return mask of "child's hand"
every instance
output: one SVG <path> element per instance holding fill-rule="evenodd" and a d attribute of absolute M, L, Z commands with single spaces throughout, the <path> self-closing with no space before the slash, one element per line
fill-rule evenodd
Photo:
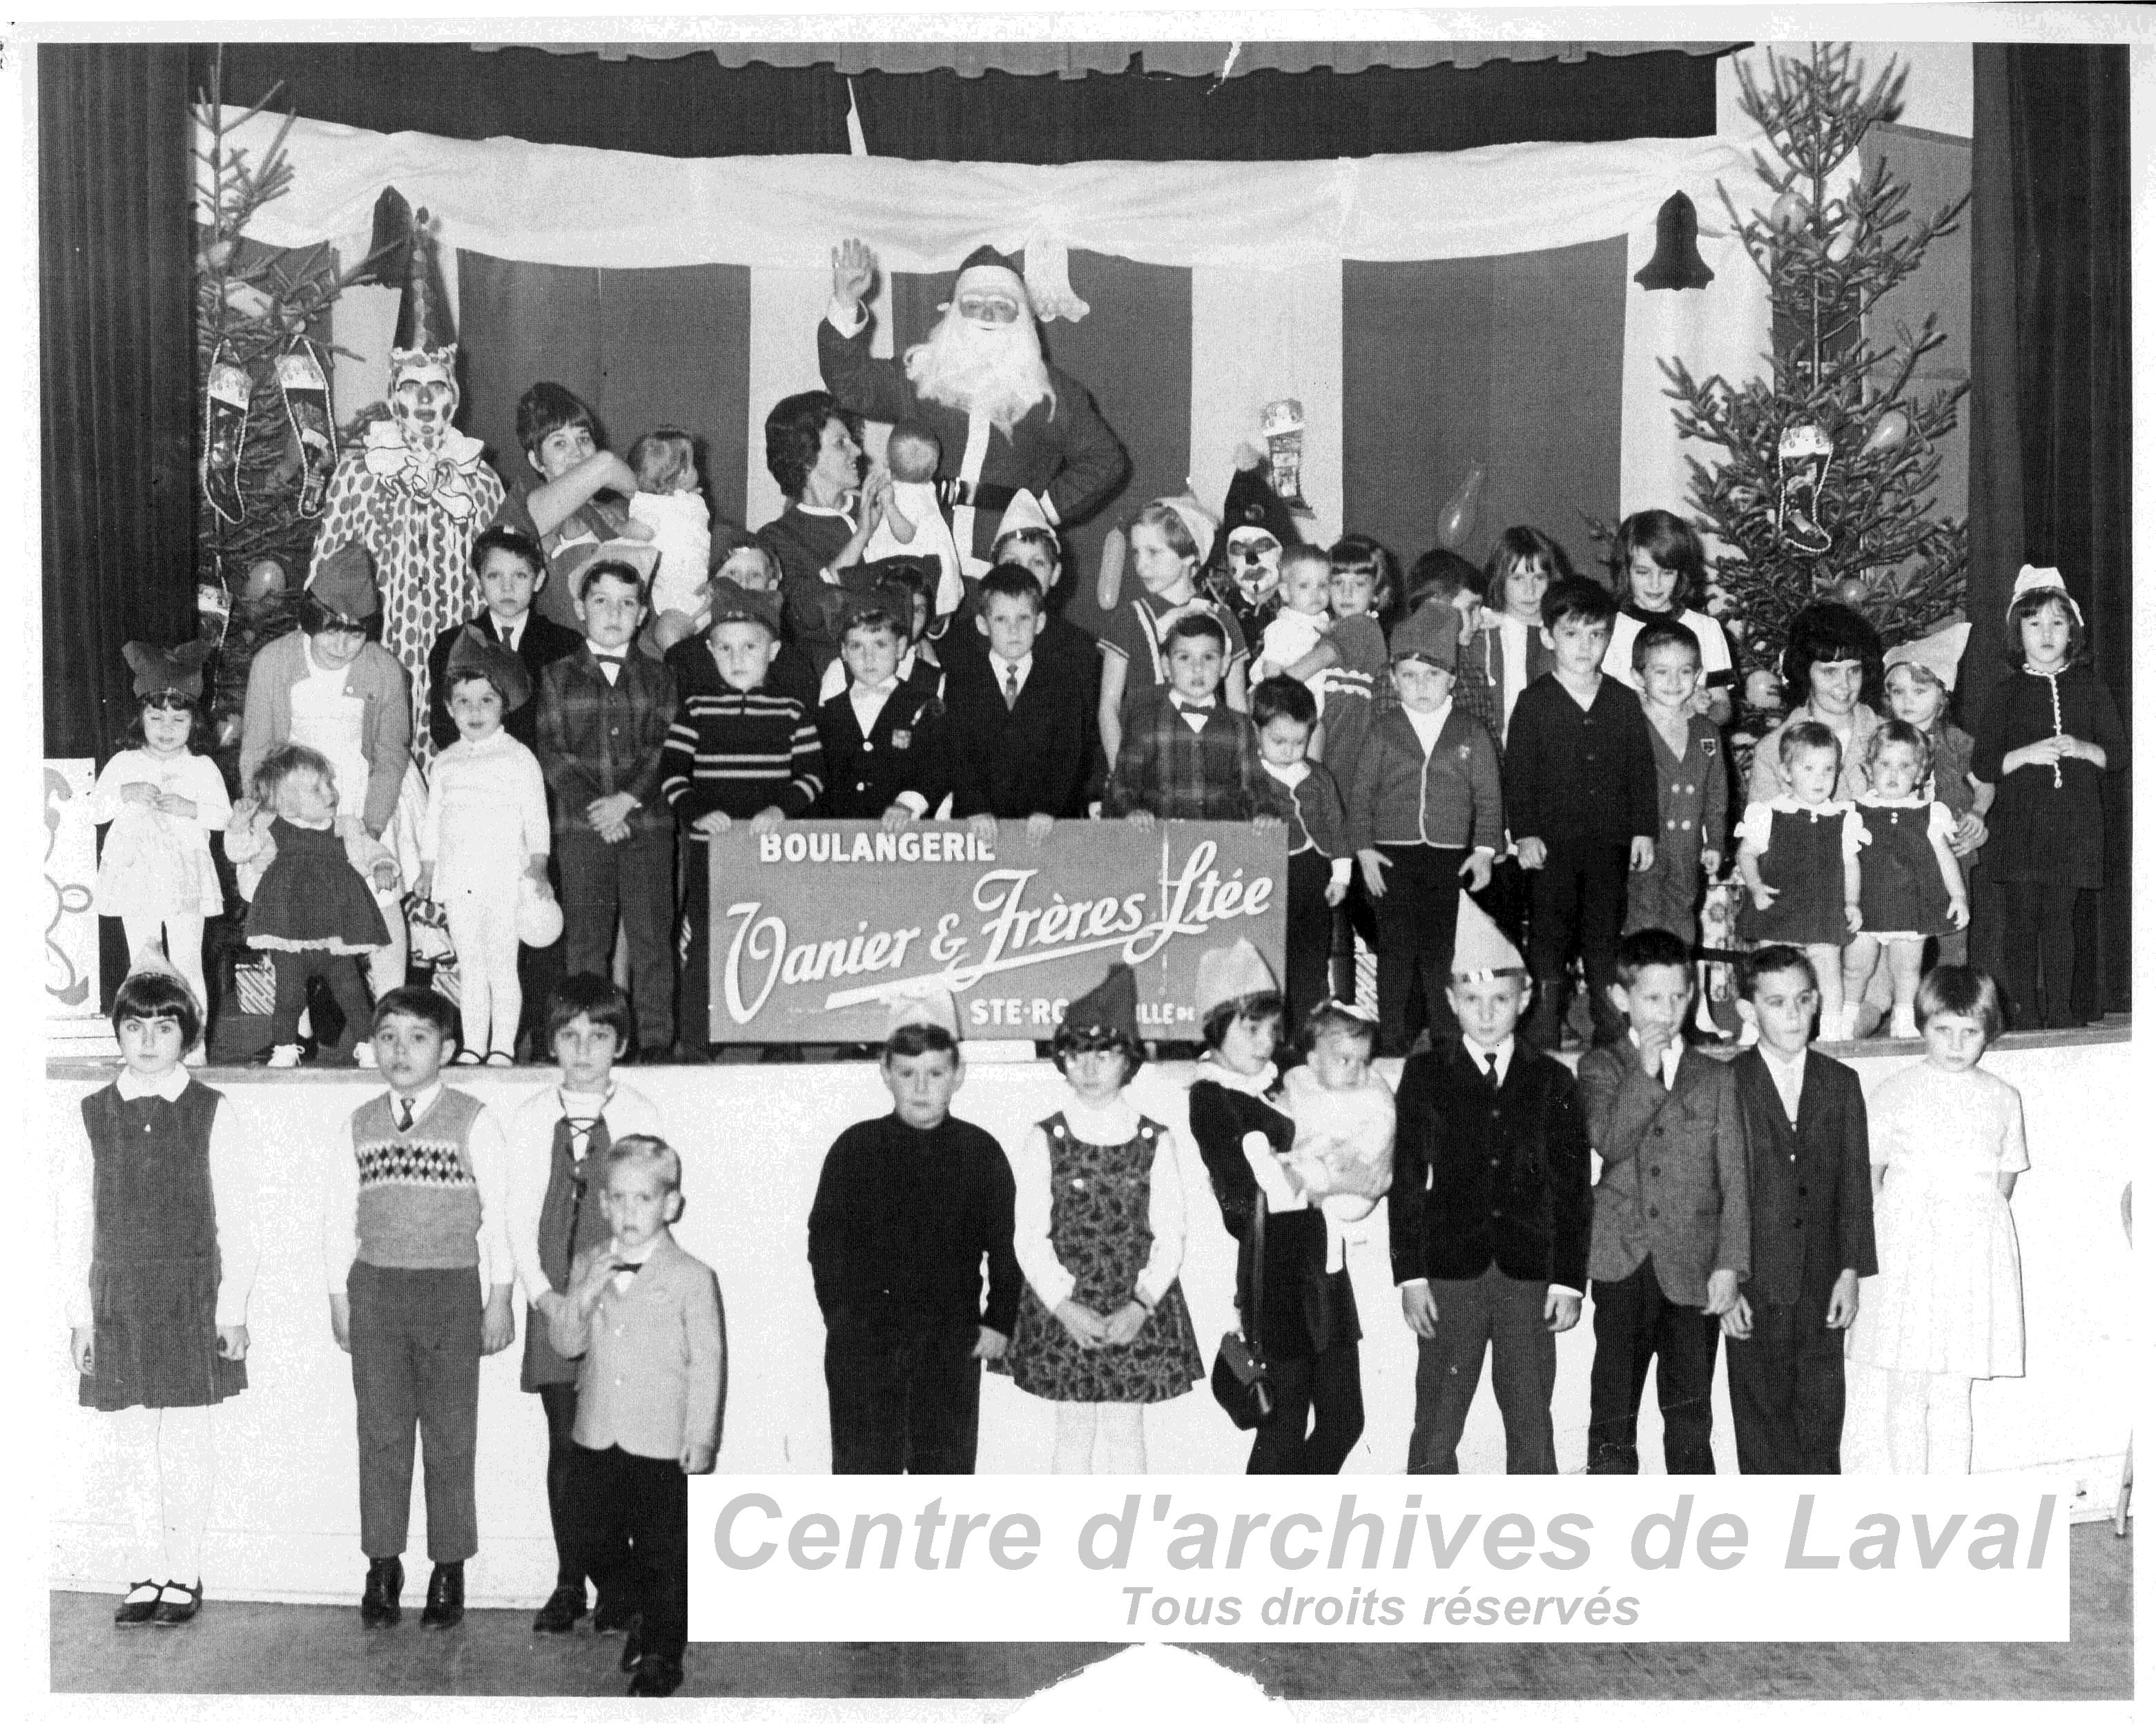
<path fill-rule="evenodd" d="M 623 523 L 618 531 L 619 538 L 648 543 L 656 538 L 656 531 L 651 525 L 634 519 L 629 519 Z"/>
<path fill-rule="evenodd" d="M 193 819 L 197 814 L 197 808 L 193 801 L 172 793 L 160 793 L 156 801 L 156 808 L 162 813 L 185 819 Z"/>
<path fill-rule="evenodd" d="M 249 1328 L 244 1324 L 218 1326 L 217 1353 L 222 1358 L 232 1361 L 244 1361 L 250 1344 Z"/>
<path fill-rule="evenodd" d="M 628 792 L 619 792 L 589 801 L 583 813 L 588 823 L 603 838 L 608 829 L 625 824 L 631 812 L 637 807 L 637 800 Z"/>
<path fill-rule="evenodd" d="M 752 835 L 760 836 L 776 832 L 786 821 L 786 813 L 778 805 L 770 805 L 759 811 L 750 821 L 750 831 Z"/>
<path fill-rule="evenodd" d="M 1388 865 L 1381 852 L 1374 849 L 1366 849 L 1358 852 L 1358 858 L 1362 869 L 1366 892 L 1372 900 L 1382 899 L 1387 891 L 1383 875 Z"/>
<path fill-rule="evenodd" d="M 1768 910 L 1782 891 L 1777 887 L 1763 883 L 1752 886 L 1750 892 L 1755 907 L 1761 910 Z"/>
<path fill-rule="evenodd" d="M 1957 857 L 1966 857 L 1979 849 L 1988 839 L 1988 826 L 1980 816 L 1972 813 L 1960 820 L 1950 841 L 1950 849 Z"/>
<path fill-rule="evenodd" d="M 93 1358 L 94 1326 L 76 1326 L 70 1329 L 69 1351 L 73 1367 L 78 1374 L 87 1376 L 94 1372 Z"/>
<path fill-rule="evenodd" d="M 1103 1342 L 1113 1346 L 1127 1345 L 1135 1339 L 1148 1316 L 1147 1311 L 1136 1299 L 1127 1301 L 1106 1318 L 1104 1323 Z"/>
<path fill-rule="evenodd" d="M 604 843 L 619 845 L 632 838 L 633 831 L 629 822 L 624 821 L 597 830 L 598 836 Z"/>
<path fill-rule="evenodd" d="M 894 802 L 883 813 L 880 818 L 880 827 L 883 831 L 895 833 L 911 825 L 915 820 L 915 813 L 911 808 L 901 802 Z"/>
<path fill-rule="evenodd" d="M 1650 836 L 1633 836 L 1630 843 L 1630 870 L 1635 873 L 1645 872 L 1652 868 L 1655 856 L 1655 843 Z"/>
<path fill-rule="evenodd" d="M 1286 827 L 1286 820 L 1279 816 L 1270 814 L 1260 814 L 1252 818 L 1252 828 L 1255 832 L 1260 834 L 1284 832 Z"/>
<path fill-rule="evenodd" d="M 348 1295 L 332 1293 L 329 1299 L 333 1337 L 340 1350 L 349 1356 L 352 1350 L 350 1336 L 350 1306 Z"/>
<path fill-rule="evenodd" d="M 1825 1318 L 1825 1325 L 1831 1330 L 1845 1330 L 1853 1324 L 1859 1306 L 1859 1275 L 1854 1269 L 1844 1269 L 1838 1277 L 1832 1292 Z"/>
<path fill-rule="evenodd" d="M 1404 1318 L 1410 1329 L 1419 1338 L 1435 1338 L 1438 1315 L 1436 1301 L 1427 1281 L 1418 1279 L 1403 1285 L 1400 1293 Z"/>
<path fill-rule="evenodd" d="M 1004 1359 L 1009 1341 L 1007 1335 L 985 1325 L 978 1325 L 977 1342 L 972 1352 L 973 1359 L 990 1361 Z"/>
<path fill-rule="evenodd" d="M 1725 1336 L 1736 1340 L 1748 1340 L 1753 1333 L 1753 1315 L 1748 1300 L 1739 1294 L 1730 1310 L 1721 1315 L 1721 1328 Z"/>
<path fill-rule="evenodd" d="M 1851 902 L 1845 905 L 1845 910 L 1848 929 L 1853 935 L 1861 931 L 1863 920 L 1860 905 Z"/>
<path fill-rule="evenodd" d="M 594 1254 L 581 1276 L 573 1280 L 566 1299 L 581 1317 L 588 1318 L 613 1275 L 613 1262 L 610 1254 Z"/>
<path fill-rule="evenodd" d="M 1487 850 L 1478 849 L 1471 853 L 1458 874 L 1467 880 L 1471 891 L 1480 892 L 1487 888 L 1491 878 L 1493 861 L 1492 854 Z"/>
<path fill-rule="evenodd" d="M 993 846 L 998 836 L 997 819 L 992 813 L 981 813 L 965 818 L 969 833 L 974 837 L 989 846 Z"/>
<path fill-rule="evenodd" d="M 120 790 L 122 802 L 156 808 L 162 795 L 160 787 L 151 782 L 136 781 L 125 783 Z"/>
<path fill-rule="evenodd" d="M 1955 895 L 1949 898 L 1948 914 L 1948 920 L 1957 931 L 1963 930 L 1968 926 L 1970 915 L 1969 903 L 1965 896 Z"/>
<path fill-rule="evenodd" d="M 1342 879 L 1329 879 L 1324 891 L 1324 901 L 1328 906 L 1337 907 L 1346 899 L 1348 883 Z"/>
<path fill-rule="evenodd" d="M 712 811 L 697 818 L 692 825 L 694 831 L 707 837 L 715 837 L 727 831 L 732 827 L 732 818 L 726 812 Z"/>
<path fill-rule="evenodd" d="M 1053 1309 L 1054 1315 L 1083 1349 L 1096 1348 L 1105 1341 L 1106 1322 L 1091 1310 L 1071 1299 L 1065 1299 Z"/>
<path fill-rule="evenodd" d="M 678 1461 L 680 1468 L 685 1474 L 695 1475 L 711 1473 L 715 1467 L 716 1450 L 715 1447 L 697 1443 L 692 1443 L 684 1447 Z"/>
<path fill-rule="evenodd" d="M 1732 1269 L 1719 1269 L 1711 1274 L 1708 1282 L 1708 1299 L 1702 1311 L 1707 1315 L 1718 1316 L 1731 1312 L 1740 1301 L 1738 1274 Z M 1748 1330 L 1749 1310 L 1745 1310 L 1744 1323 Z"/>
<path fill-rule="evenodd" d="M 481 1355 L 496 1354 L 507 1348 L 516 1337 L 516 1325 L 513 1310 L 506 1288 L 488 1300 L 482 1315 Z"/>
<path fill-rule="evenodd" d="M 399 879 L 398 868 L 393 859 L 384 857 L 375 859 L 371 867 L 370 873 L 374 886 L 382 891 L 393 891 L 398 886 Z"/>
<path fill-rule="evenodd" d="M 1036 847 L 1043 843 L 1055 828 L 1056 818 L 1053 815 L 1044 813 L 1034 813 L 1028 817 L 1026 823 L 1026 834 L 1029 843 Z"/>
<path fill-rule="evenodd" d="M 1720 875 L 1722 859 L 1721 851 L 1712 849 L 1702 849 L 1701 854 L 1701 863 L 1703 874 L 1707 880 L 1712 881 Z"/>
<path fill-rule="evenodd" d="M 1552 1289 L 1546 1292 L 1543 1315 L 1547 1329 L 1553 1334 L 1560 1334 L 1573 1328 L 1580 1319 L 1583 1300 L 1579 1295 Z"/>
<path fill-rule="evenodd" d="M 552 890 L 547 878 L 545 854 L 537 854 L 529 860 L 523 873 L 524 878 L 533 884 L 542 899 L 552 899 Z"/>
<path fill-rule="evenodd" d="M 1126 819 L 1131 826 L 1141 832 L 1149 832 L 1155 825 L 1155 818 L 1149 809 L 1141 807 L 1130 812 Z"/>
<path fill-rule="evenodd" d="M 1547 861 L 1547 843 L 1537 837 L 1516 838 L 1515 847 L 1522 869 L 1539 869 L 1545 867 Z"/>

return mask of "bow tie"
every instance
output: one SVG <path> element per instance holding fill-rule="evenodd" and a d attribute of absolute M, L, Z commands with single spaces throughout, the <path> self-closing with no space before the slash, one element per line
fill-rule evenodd
<path fill-rule="evenodd" d="M 1210 698 L 1201 700 L 1190 700 L 1177 695 L 1172 699 L 1173 705 L 1179 712 L 1204 714 L 1211 712 L 1216 705 L 1215 700 Z"/>
<path fill-rule="evenodd" d="M 641 1263 L 616 1261 L 612 1264 L 611 1271 L 615 1274 L 626 1273 L 634 1274 L 641 1269 Z"/>
<path fill-rule="evenodd" d="M 625 652 L 604 653 L 594 650 L 592 658 L 602 664 L 612 664 L 617 665 L 624 664 L 625 658 Z"/>

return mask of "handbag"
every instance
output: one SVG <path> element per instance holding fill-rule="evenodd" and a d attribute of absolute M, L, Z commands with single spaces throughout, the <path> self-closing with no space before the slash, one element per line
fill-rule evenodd
<path fill-rule="evenodd" d="M 1211 1393 L 1239 1430 L 1261 1428 L 1275 1417 L 1276 1405 L 1263 1351 L 1258 1316 L 1262 1308 L 1265 1207 L 1265 1196 L 1257 1194 L 1254 1213 L 1251 1269 L 1248 1286 L 1250 1314 L 1244 1326 L 1223 1335 L 1210 1376 Z"/>

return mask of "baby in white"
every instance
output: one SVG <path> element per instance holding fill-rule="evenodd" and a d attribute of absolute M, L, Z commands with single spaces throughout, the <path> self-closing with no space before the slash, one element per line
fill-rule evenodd
<path fill-rule="evenodd" d="M 644 435 L 631 446 L 629 460 L 638 478 L 638 489 L 629 500 L 630 520 L 651 531 L 643 537 L 659 548 L 660 556 L 649 603 L 660 652 L 708 625 L 708 580 L 711 547 L 710 508 L 701 490 L 692 439 L 687 433 L 665 427 Z"/>
<path fill-rule="evenodd" d="M 941 567 L 932 614 L 943 618 L 957 608 L 963 597 L 963 568 L 955 541 L 936 495 L 935 479 L 941 456 L 940 446 L 933 433 L 912 422 L 894 425 L 886 444 L 886 461 L 892 479 L 882 517 L 861 554 L 865 562 L 898 556 L 934 556 Z"/>
<path fill-rule="evenodd" d="M 1396 1108 L 1389 1087 L 1370 1069 L 1377 1026 L 1342 1004 L 1327 1002 L 1313 1010 L 1305 1028 L 1306 1061 L 1283 1076 L 1285 1111 L 1297 1126 L 1294 1146 L 1281 1162 L 1302 1188 L 1320 1197 L 1321 1208 L 1335 1224 L 1356 1222 L 1368 1215 L 1391 1186 Z"/>
<path fill-rule="evenodd" d="M 1251 674 L 1253 683 L 1268 676 L 1284 674 L 1323 642 L 1332 624 L 1328 613 L 1330 565 L 1321 551 L 1297 548 L 1294 556 L 1282 556 L 1278 589 L 1281 608 L 1262 632 L 1258 662 Z M 1307 680 L 1322 710 L 1324 681 L 1321 674 Z"/>

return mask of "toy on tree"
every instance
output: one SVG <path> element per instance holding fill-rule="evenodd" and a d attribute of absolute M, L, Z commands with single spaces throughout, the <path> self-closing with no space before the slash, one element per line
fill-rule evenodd
<path fill-rule="evenodd" d="M 1907 208 L 1908 187 L 1876 153 L 1859 175 L 1853 160 L 1873 126 L 1897 115 L 1906 74 L 1893 65 L 1870 82 L 1847 44 L 1814 44 L 1804 58 L 1771 57 L 1764 82 L 1739 62 L 1742 105 L 1774 152 L 1753 154 L 1766 211 L 1743 216 L 1726 186 L 1720 192 L 1732 226 L 1768 284 L 1775 331 L 1769 374 L 1733 386 L 1718 375 L 1696 380 L 1680 360 L 1662 361 L 1681 434 L 1717 449 L 1712 462 L 1689 456 L 1691 507 L 1711 547 L 1709 607 L 1757 666 L 1774 664 L 1793 616 L 1814 598 L 1836 597 L 1860 609 L 1889 644 L 1922 633 L 1956 613 L 1964 598 L 1967 555 L 1966 523 L 1934 512 L 1939 439 L 1953 428 L 1966 382 L 1921 392 L 1910 388 L 1919 362 L 1946 341 L 1931 312 L 1915 331 L 1897 323 L 1889 340 L 1871 327 L 1881 301 L 1917 269 L 1931 242 L 1955 230 L 1966 197 L 1919 221 Z"/>

